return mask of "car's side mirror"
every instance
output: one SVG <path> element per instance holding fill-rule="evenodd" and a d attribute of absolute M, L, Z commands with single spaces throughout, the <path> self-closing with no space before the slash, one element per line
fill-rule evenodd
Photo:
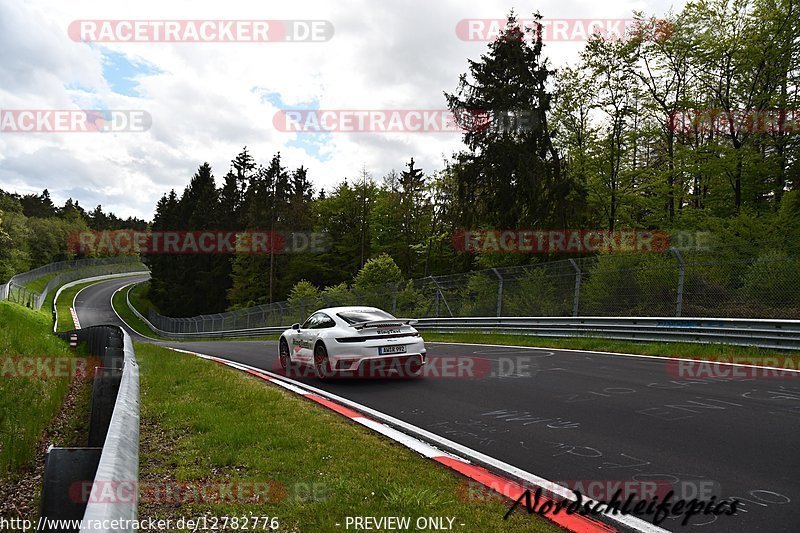
<path fill-rule="evenodd" d="M 298 323 L 294 323 L 291 327 L 291 329 L 293 329 L 297 331 L 300 331 L 301 327 L 302 326 Z"/>

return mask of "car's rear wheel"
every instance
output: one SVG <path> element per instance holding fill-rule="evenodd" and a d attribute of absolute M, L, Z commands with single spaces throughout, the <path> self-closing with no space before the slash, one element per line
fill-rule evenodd
<path fill-rule="evenodd" d="M 325 346 L 321 343 L 320 343 L 315 346 L 314 353 L 314 366 L 316 377 L 320 379 L 325 379 L 330 377 L 333 375 L 333 371 L 330 362 Z"/>
<path fill-rule="evenodd" d="M 286 371 L 290 368 L 291 362 L 290 353 L 287 341 L 281 337 L 279 345 L 279 360 L 281 368 Z"/>

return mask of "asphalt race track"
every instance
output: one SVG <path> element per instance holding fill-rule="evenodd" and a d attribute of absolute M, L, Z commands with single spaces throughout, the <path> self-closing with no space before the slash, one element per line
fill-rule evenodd
<path fill-rule="evenodd" d="M 733 516 L 697 515 L 684 527 L 680 517 L 666 520 L 660 526 L 673 531 L 800 531 L 800 378 L 685 378 L 676 373 L 677 365 L 663 360 L 566 351 L 428 343 L 428 353 L 434 369 L 449 368 L 448 376 L 430 375 L 421 379 L 344 380 L 325 382 L 309 379 L 300 380 L 383 412 L 545 478 L 571 486 L 581 482 L 625 480 L 671 484 L 688 498 L 739 498 L 738 512 Z M 277 364 L 277 343 L 252 341 L 161 342 L 274 371 Z M 121 323 L 109 304 L 114 290 L 131 282 L 131 278 L 102 282 L 79 293 L 75 308 L 82 326 Z M 457 370 L 457 365 L 473 365 L 469 376 Z M 147 340 L 130 331 L 136 341 Z"/>

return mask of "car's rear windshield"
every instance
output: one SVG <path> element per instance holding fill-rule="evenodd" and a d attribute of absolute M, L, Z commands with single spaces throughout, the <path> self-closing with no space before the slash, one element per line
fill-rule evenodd
<path fill-rule="evenodd" d="M 362 322 L 383 320 L 390 319 L 394 319 L 395 317 L 388 313 L 379 309 L 366 309 L 362 310 L 345 311 L 337 313 L 337 315 L 349 324 L 354 324 Z"/>

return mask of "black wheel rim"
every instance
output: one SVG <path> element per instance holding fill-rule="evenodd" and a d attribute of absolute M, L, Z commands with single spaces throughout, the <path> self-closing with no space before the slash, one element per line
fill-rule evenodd
<path fill-rule="evenodd" d="M 317 348 L 314 353 L 314 358 L 315 368 L 319 377 L 325 377 L 329 375 L 328 368 L 328 364 L 327 355 L 323 349 Z"/>
<path fill-rule="evenodd" d="M 289 354 L 288 345 L 285 343 L 281 343 L 280 348 L 280 353 L 279 355 L 280 363 L 283 369 L 287 368 L 289 361 Z"/>

